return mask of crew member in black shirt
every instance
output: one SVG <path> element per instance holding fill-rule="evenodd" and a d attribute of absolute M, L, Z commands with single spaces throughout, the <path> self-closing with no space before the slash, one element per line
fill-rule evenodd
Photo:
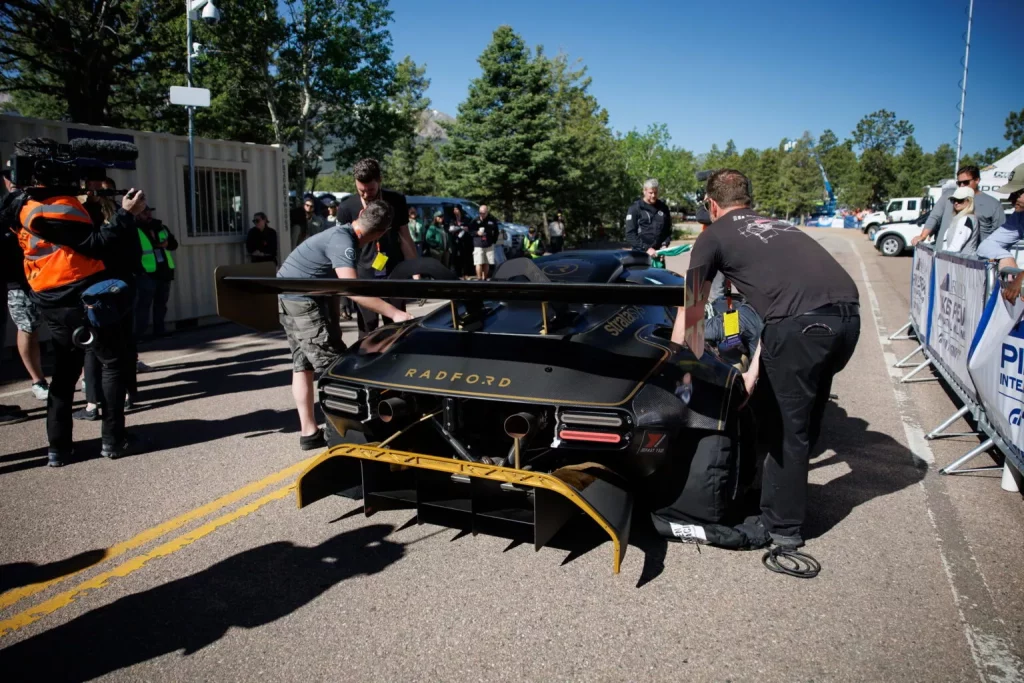
<path fill-rule="evenodd" d="M 667 205 L 659 199 L 659 182 L 655 179 L 649 179 L 644 183 L 643 196 L 630 206 L 625 221 L 625 239 L 633 249 L 646 252 L 653 257 L 657 250 L 671 241 L 672 233 L 671 217 Z"/>
<path fill-rule="evenodd" d="M 338 225 L 352 224 L 357 219 L 367 203 L 380 199 L 391 205 L 392 219 L 391 229 L 380 239 L 362 246 L 360 250 L 357 272 L 359 278 L 387 277 L 403 259 L 417 259 L 417 253 L 408 228 L 408 209 L 404 195 L 381 188 L 382 176 L 379 163 L 373 159 L 363 159 L 354 164 L 353 171 L 357 192 L 345 198 L 338 207 L 337 220 Z M 360 307 L 357 319 L 360 338 L 378 328 L 380 317 L 376 312 Z M 405 311 L 405 300 L 388 298 L 388 302 L 400 310 Z M 388 323 L 393 321 L 385 318 Z"/>
<path fill-rule="evenodd" d="M 724 168 L 709 176 L 705 203 L 713 222 L 698 238 L 691 254 L 690 269 L 704 267 L 705 296 L 715 275 L 720 272 L 740 290 L 765 323 L 762 337 L 744 381 L 756 408 L 759 430 L 767 429 L 770 454 L 764 465 L 760 522 L 777 545 L 790 548 L 802 546 L 801 528 L 805 518 L 808 465 L 811 450 L 820 432 L 823 411 L 830 394 L 833 377 L 845 367 L 853 353 L 860 334 L 859 295 L 855 283 L 838 262 L 816 240 L 788 222 L 760 216 L 751 209 L 750 181 L 739 171 Z M 671 340 L 683 344 L 686 321 L 680 308 Z"/>
<path fill-rule="evenodd" d="M 266 214 L 258 211 L 253 218 L 253 227 L 247 233 L 246 248 L 253 263 L 266 262 L 277 263 L 278 244 L 276 231 L 270 227 Z"/>

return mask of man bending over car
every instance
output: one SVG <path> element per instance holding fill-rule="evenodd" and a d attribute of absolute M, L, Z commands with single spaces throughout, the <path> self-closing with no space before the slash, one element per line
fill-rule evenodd
<path fill-rule="evenodd" d="M 293 361 L 292 391 L 300 418 L 300 449 L 305 450 L 327 447 L 325 432 L 317 425 L 314 413 L 314 373 L 321 375 L 345 348 L 341 338 L 339 317 L 331 297 L 313 297 L 283 293 L 279 298 L 280 321 L 285 331 Z M 351 223 L 330 228 L 303 241 L 287 258 L 276 275 L 281 278 L 324 278 L 357 279 L 357 266 L 360 248 L 381 238 L 391 226 L 392 210 L 384 200 L 376 200 L 368 203 L 358 218 Z M 380 298 L 370 297 L 350 297 L 354 302 L 367 309 L 397 322 L 409 321 L 412 316 Z"/>

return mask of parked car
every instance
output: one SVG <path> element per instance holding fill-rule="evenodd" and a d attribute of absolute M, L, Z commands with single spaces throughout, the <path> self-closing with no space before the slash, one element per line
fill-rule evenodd
<path fill-rule="evenodd" d="M 424 196 L 406 196 L 406 201 L 408 206 L 415 209 L 420 220 L 427 224 L 432 222 L 435 211 L 440 210 L 444 213 L 444 219 L 447 224 L 453 217 L 453 209 L 457 204 L 468 221 L 479 217 L 479 205 L 472 201 L 460 198 Z"/>
<path fill-rule="evenodd" d="M 894 257 L 912 249 L 911 242 L 913 238 L 920 234 L 922 225 L 927 216 L 923 216 L 917 219 L 919 220 L 885 224 L 879 227 L 873 238 L 874 245 L 883 256 Z"/>
<path fill-rule="evenodd" d="M 861 222 L 862 229 L 870 239 L 874 240 L 876 232 L 889 224 L 915 222 L 928 213 L 934 205 L 935 197 L 935 189 L 929 187 L 928 194 L 922 197 L 903 197 L 890 199 L 884 211 L 878 211 L 868 214 Z"/>

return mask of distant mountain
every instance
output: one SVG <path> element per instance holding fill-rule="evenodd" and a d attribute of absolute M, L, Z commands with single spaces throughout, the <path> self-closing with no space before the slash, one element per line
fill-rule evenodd
<path fill-rule="evenodd" d="M 440 142 L 446 141 L 448 137 L 446 131 L 441 127 L 440 123 L 445 122 L 453 122 L 455 118 L 443 112 L 433 109 L 428 109 L 421 114 L 421 119 L 416 131 L 418 138 L 423 139 L 436 140 Z"/>

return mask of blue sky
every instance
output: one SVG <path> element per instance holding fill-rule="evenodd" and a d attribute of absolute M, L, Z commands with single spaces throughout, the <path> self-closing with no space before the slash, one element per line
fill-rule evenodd
<path fill-rule="evenodd" d="M 699 153 L 733 138 L 739 148 L 775 146 L 783 138 L 832 129 L 843 139 L 863 115 L 885 107 L 914 124 L 916 138 L 928 152 L 944 141 L 954 145 L 968 0 L 777 0 L 717 2 L 668 1 L 618 2 L 571 0 L 504 0 L 500 2 L 470 2 L 466 0 L 391 0 L 394 19 L 391 29 L 396 60 L 408 55 L 427 68 L 432 106 L 453 116 L 480 68 L 476 60 L 498 25 L 509 24 L 532 46 L 541 44 L 550 55 L 561 51 L 586 63 L 593 81 L 591 91 L 609 112 L 612 127 L 623 132 L 659 121 L 667 124 L 674 143 Z M 1003 138 L 1007 113 L 1024 108 L 1024 88 L 1010 76 L 1020 68 L 1020 47 L 1024 40 L 1024 0 L 975 0 L 964 138 L 965 153 L 1008 144 Z"/>

